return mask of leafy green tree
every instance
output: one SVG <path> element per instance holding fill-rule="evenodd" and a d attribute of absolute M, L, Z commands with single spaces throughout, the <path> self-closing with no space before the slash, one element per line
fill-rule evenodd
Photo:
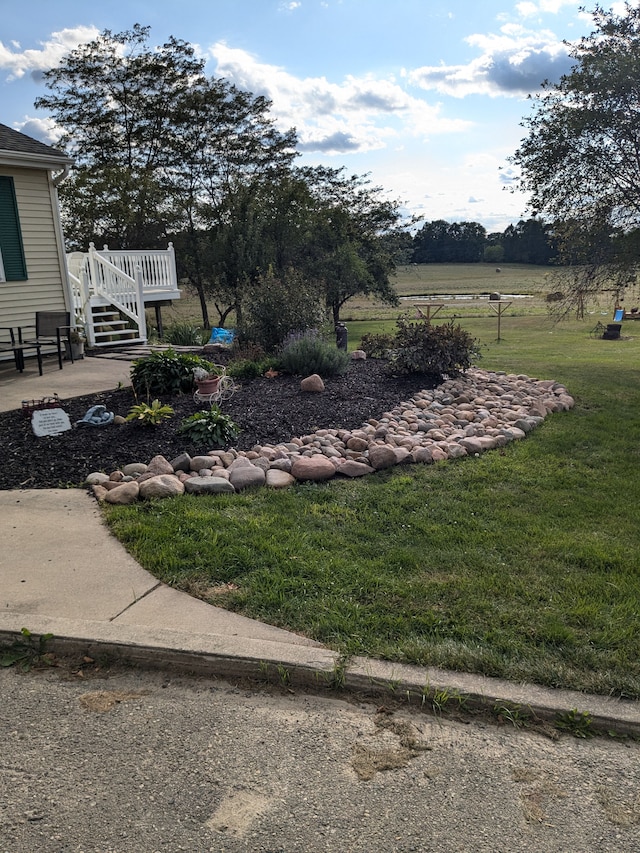
<path fill-rule="evenodd" d="M 366 176 L 345 177 L 343 170 L 321 167 L 287 168 L 285 163 L 272 178 L 257 177 L 245 184 L 238 184 L 228 198 L 218 222 L 212 224 L 207 236 L 211 239 L 210 293 L 226 305 L 226 315 L 233 309 L 238 326 L 242 327 L 250 295 L 255 296 L 255 284 L 269 274 L 279 281 L 296 281 L 307 293 L 322 291 L 326 310 L 337 323 L 342 306 L 355 295 L 366 294 L 397 305 L 397 296 L 389 278 L 394 268 L 394 244 L 386 239 L 394 232 L 399 216 L 396 204 L 381 198 L 379 189 L 370 187 Z"/>
<path fill-rule="evenodd" d="M 335 324 L 339 322 L 341 309 L 347 301 L 357 295 L 367 295 L 391 305 L 399 304 L 398 296 L 390 280 L 391 273 L 395 270 L 394 249 L 389 237 L 400 231 L 398 202 L 384 198 L 381 187 L 372 187 L 367 175 L 346 176 L 343 169 L 317 167 L 297 170 L 309 186 L 314 209 L 309 212 L 309 241 L 297 265 L 308 277 L 322 281 L 324 285 L 326 306 Z"/>
<path fill-rule="evenodd" d="M 46 73 L 45 80 L 53 93 L 36 101 L 39 108 L 48 109 L 65 132 L 61 143 L 76 157 L 77 168 L 69 181 L 61 187 L 67 233 L 76 247 L 84 248 L 89 240 L 117 248 L 153 248 L 172 238 L 181 247 L 180 274 L 187 275 L 199 296 L 205 325 L 209 326 L 206 296 L 212 284 L 208 270 L 218 233 L 233 213 L 233 198 L 239 187 L 270 181 L 295 157 L 296 132 L 279 133 L 269 115 L 269 101 L 204 74 L 204 62 L 196 57 L 193 46 L 173 38 L 158 48 L 149 47 L 149 29 L 136 24 L 132 30 L 114 34 L 107 29 L 95 40 L 70 52 L 60 65 Z"/>
<path fill-rule="evenodd" d="M 603 235 L 607 243 L 619 231 L 626 233 L 640 226 L 640 63 L 640 6 L 626 3 L 622 16 L 597 6 L 593 14 L 595 30 L 572 47 L 573 69 L 556 84 L 545 84 L 542 93 L 535 97 L 532 114 L 523 122 L 529 133 L 512 158 L 521 171 L 520 187 L 531 194 L 531 209 L 555 224 L 567 223 L 560 245 L 560 258 L 565 263 L 578 256 L 581 262 L 574 269 L 574 281 L 567 293 L 578 307 L 588 291 L 601 288 L 611 274 L 626 275 L 629 259 L 626 253 L 601 252 Z"/>
<path fill-rule="evenodd" d="M 291 332 L 297 332 L 320 327 L 324 319 L 323 293 L 316 283 L 311 282 L 298 271 L 292 269 L 276 275 L 273 269 L 269 269 L 265 274 L 260 276 L 248 286 L 246 303 L 239 328 L 241 342 L 257 344 L 267 352 L 274 352 Z"/>
<path fill-rule="evenodd" d="M 515 225 L 508 226 L 503 233 L 501 239 L 501 244 L 504 250 L 504 261 L 508 263 L 520 263 L 544 265 L 552 263 L 557 255 L 557 249 L 553 227 L 537 218 L 531 218 L 527 220 L 521 220 Z"/>
<path fill-rule="evenodd" d="M 449 223 L 443 220 L 436 220 L 425 224 L 415 235 L 413 261 L 417 263 L 474 263 L 482 260 L 486 241 L 486 230 L 481 224 L 473 222 Z"/>
<path fill-rule="evenodd" d="M 179 105 L 194 78 L 202 76 L 203 65 L 189 45 L 173 38 L 155 51 L 147 47 L 149 28 L 136 24 L 132 30 L 115 34 L 107 29 L 94 40 L 71 51 L 59 65 L 45 73 L 44 78 L 51 93 L 36 100 L 36 107 L 49 111 L 64 133 L 59 143 L 76 158 L 76 168 L 70 179 L 61 186 L 61 198 L 66 216 L 66 230 L 74 244 L 85 247 L 88 241 L 106 242 L 119 248 L 157 247 L 174 224 L 172 211 L 162 185 L 164 172 L 172 166 L 170 140 L 176 135 L 179 125 Z"/>
<path fill-rule="evenodd" d="M 75 156 L 77 167 L 72 177 L 61 186 L 66 230 L 74 246 L 83 249 L 89 240 L 117 248 L 153 248 L 172 238 L 178 250 L 179 275 L 193 286 L 199 297 L 205 326 L 209 326 L 208 300 L 213 299 L 221 326 L 233 311 L 240 326 L 251 289 L 270 270 L 282 281 L 294 271 L 311 287 L 322 286 L 326 305 L 337 323 L 342 305 L 356 294 L 368 294 L 394 304 L 397 298 L 388 277 L 394 268 L 392 245 L 383 241 L 397 229 L 398 204 L 382 197 L 381 188 L 372 188 L 365 176 L 346 177 L 342 169 L 294 169 L 296 131 L 279 132 L 269 115 L 270 103 L 218 79 L 207 78 L 192 46 L 174 38 L 156 49 L 149 46 L 149 28 L 138 25 L 118 34 L 106 29 L 97 39 L 72 51 L 44 76 L 51 93 L 37 101 L 37 107 L 47 109 L 65 133 L 61 143 Z"/>

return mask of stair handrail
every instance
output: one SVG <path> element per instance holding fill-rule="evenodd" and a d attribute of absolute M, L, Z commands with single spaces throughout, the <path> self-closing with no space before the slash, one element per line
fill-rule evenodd
<path fill-rule="evenodd" d="M 146 322 L 144 314 L 144 284 L 141 267 L 137 270 L 135 279 L 130 276 L 108 260 L 96 250 L 94 244 L 90 243 L 89 250 L 90 277 L 95 294 L 103 296 L 120 311 L 135 323 L 139 331 L 139 337 L 146 340 Z"/>

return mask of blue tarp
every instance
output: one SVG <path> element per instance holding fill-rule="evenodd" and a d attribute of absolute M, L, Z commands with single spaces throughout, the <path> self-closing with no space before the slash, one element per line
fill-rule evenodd
<path fill-rule="evenodd" d="M 233 342 L 235 335 L 235 331 L 217 327 L 212 329 L 211 335 L 209 343 L 214 344 L 225 344 L 229 345 Z"/>

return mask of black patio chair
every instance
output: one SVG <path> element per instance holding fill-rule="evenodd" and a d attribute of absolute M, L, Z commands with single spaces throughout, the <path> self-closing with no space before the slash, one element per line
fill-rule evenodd
<path fill-rule="evenodd" d="M 38 311 L 35 315 L 35 326 L 26 327 L 27 330 L 35 329 L 35 337 L 24 336 L 25 328 L 20 330 L 21 341 L 25 344 L 54 345 L 57 349 L 59 369 L 63 370 L 63 343 L 70 340 L 71 322 L 70 312 L 58 311 Z M 73 364 L 73 353 L 70 345 L 68 349 L 70 359 Z"/>
<path fill-rule="evenodd" d="M 15 330 L 10 327 L 0 327 L 0 353 L 5 352 L 12 352 L 16 369 L 21 373 L 24 371 L 25 363 L 25 354 L 31 350 L 37 359 L 39 375 L 43 376 L 43 371 L 41 349 L 41 344 L 36 342 L 30 343 L 22 341 L 19 329 L 17 336 Z"/>

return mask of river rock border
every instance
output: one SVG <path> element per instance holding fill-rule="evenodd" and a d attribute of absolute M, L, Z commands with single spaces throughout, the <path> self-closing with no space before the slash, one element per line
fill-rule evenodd
<path fill-rule="evenodd" d="M 458 378 L 445 381 L 435 389 L 422 391 L 375 419 L 370 419 L 357 429 L 325 429 L 275 445 L 255 446 L 251 451 L 213 450 L 191 458 L 186 452 L 171 461 L 159 455 L 147 463 L 135 461 L 109 474 L 94 471 L 86 478 L 97 499 L 112 504 L 130 504 L 140 499 L 163 498 L 185 493 L 198 494 L 235 493 L 251 487 L 285 488 L 302 481 L 327 481 L 335 476 L 360 477 L 400 464 L 427 463 L 478 455 L 523 438 L 551 413 L 570 410 L 575 405 L 565 386 L 553 380 L 538 380 L 527 376 L 486 371 L 474 368 Z"/>

